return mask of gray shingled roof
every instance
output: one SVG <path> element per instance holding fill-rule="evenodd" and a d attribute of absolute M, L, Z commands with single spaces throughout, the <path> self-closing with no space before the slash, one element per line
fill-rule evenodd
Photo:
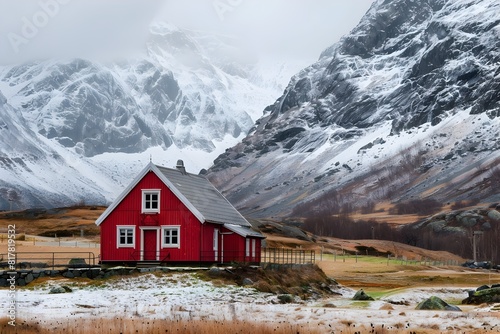
<path fill-rule="evenodd" d="M 184 173 L 177 169 L 166 168 L 160 166 L 156 166 L 158 169 L 204 217 L 207 222 L 222 224 L 231 224 L 240 226 L 251 227 L 251 225 L 227 200 L 205 177 L 189 173 Z"/>
<path fill-rule="evenodd" d="M 244 237 L 256 237 L 263 238 L 263 235 L 259 232 L 257 232 L 248 227 L 244 226 L 240 226 L 231 224 L 224 224 L 224 228 L 225 227 L 229 230 L 238 234 Z"/>

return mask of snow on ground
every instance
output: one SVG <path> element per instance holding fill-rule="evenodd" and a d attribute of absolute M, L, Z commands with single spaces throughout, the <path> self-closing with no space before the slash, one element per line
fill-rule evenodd
<path fill-rule="evenodd" d="M 273 294 L 257 292 L 254 288 L 220 285 L 215 285 L 210 282 L 200 280 L 192 273 L 158 275 L 148 274 L 136 277 L 126 277 L 95 284 L 86 285 L 70 280 L 52 280 L 33 288 L 17 288 L 17 317 L 26 321 L 35 320 L 46 326 L 54 322 L 74 319 L 129 318 L 186 320 L 254 321 L 271 324 L 283 322 L 300 325 L 311 326 L 330 332 L 334 328 L 345 328 L 346 323 L 356 324 L 358 329 L 362 324 L 367 328 L 384 325 L 388 329 L 399 327 L 407 329 L 426 328 L 461 332 L 469 330 L 486 328 L 495 332 L 500 332 L 499 319 L 499 312 L 494 310 L 492 306 L 460 306 L 464 312 L 433 311 L 416 311 L 415 307 L 417 303 L 433 295 L 437 296 L 451 303 L 457 303 L 468 295 L 465 288 L 425 288 L 402 290 L 372 302 L 359 302 L 350 300 L 355 292 L 345 288 L 339 290 L 342 296 L 306 301 L 297 300 L 291 304 L 279 304 L 277 296 Z M 73 289 L 73 293 L 59 294 L 49 294 L 50 288 L 56 285 L 68 285 Z M 7 309 L 8 297 L 8 290 L 4 289 L 0 291 L 0 303 L 3 309 Z M 396 302 L 406 301 L 409 305 L 388 304 L 389 301 Z"/>

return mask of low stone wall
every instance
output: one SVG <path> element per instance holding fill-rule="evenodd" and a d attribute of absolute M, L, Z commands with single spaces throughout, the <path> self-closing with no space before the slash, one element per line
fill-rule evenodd
<path fill-rule="evenodd" d="M 92 268 L 67 268 L 59 270 L 37 269 L 23 269 L 15 271 L 0 271 L 0 287 L 7 287 L 12 285 L 11 283 L 14 278 L 16 286 L 24 286 L 38 278 L 45 277 L 59 277 L 72 278 L 79 277 L 92 279 L 107 278 L 116 275 L 129 275 L 135 273 L 141 272 L 156 271 L 156 268 L 143 268 L 145 269 L 122 267 L 103 269 L 97 267 Z"/>

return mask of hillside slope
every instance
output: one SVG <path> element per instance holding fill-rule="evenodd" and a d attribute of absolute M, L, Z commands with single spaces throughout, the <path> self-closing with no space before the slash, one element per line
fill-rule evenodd
<path fill-rule="evenodd" d="M 402 201 L 416 197 L 431 198 L 444 202 L 474 198 L 487 202 L 500 201 L 498 164 L 500 157 L 500 4 L 494 0 L 439 0 L 435 1 L 391 0 L 377 0 L 355 29 L 322 53 L 318 61 L 293 77 L 282 96 L 272 105 L 265 109 L 265 115 L 257 121 L 253 131 L 240 143 L 217 158 L 209 176 L 231 201 L 246 214 L 256 217 L 303 215 L 326 205 L 338 206 L 347 203 L 359 206 L 371 201 Z"/>
<path fill-rule="evenodd" d="M 134 175 L 152 159 L 155 163 L 172 167 L 178 159 L 185 159 L 188 170 L 195 172 L 210 166 L 210 162 L 227 147 L 236 144 L 247 133 L 261 113 L 263 108 L 278 95 L 291 74 L 286 66 L 270 68 L 254 59 L 239 46 L 236 40 L 225 36 L 182 30 L 164 22 L 151 25 L 149 39 L 142 53 L 113 62 L 83 59 L 54 59 L 10 66 L 0 67 L 1 118 L 7 126 L 0 127 L 0 192 L 18 194 L 13 197 L 0 196 L 0 209 L 8 209 L 11 203 L 17 209 L 69 205 L 81 202 L 104 204 L 114 199 Z"/>

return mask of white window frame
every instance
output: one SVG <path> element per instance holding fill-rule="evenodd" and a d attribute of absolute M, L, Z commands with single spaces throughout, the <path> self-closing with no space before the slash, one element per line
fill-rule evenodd
<path fill-rule="evenodd" d="M 162 226 L 161 231 L 161 242 L 162 248 L 180 248 L 180 225 L 169 225 L 167 226 Z M 165 243 L 165 235 L 166 231 L 177 231 L 177 243 Z"/>
<path fill-rule="evenodd" d="M 214 229 L 213 240 L 213 241 L 214 260 L 217 261 L 218 261 L 219 245 L 219 241 L 218 243 L 219 237 L 219 229 Z"/>
<path fill-rule="evenodd" d="M 246 257 L 250 257 L 250 239 L 248 238 L 246 238 L 246 245 L 245 249 L 246 247 L 245 255 Z"/>
<path fill-rule="evenodd" d="M 142 213 L 160 213 L 161 194 L 159 189 L 146 189 L 142 190 L 142 204 L 141 209 Z M 154 209 L 150 208 L 146 208 L 146 196 L 149 195 L 158 195 L 157 208 Z"/>
<path fill-rule="evenodd" d="M 117 248 L 135 248 L 136 235 L 135 226 L 133 225 L 117 225 L 117 238 L 116 242 Z M 126 243 L 128 242 L 122 243 L 121 242 L 121 230 L 132 230 L 132 244 Z M 127 240 L 128 235 L 126 233 L 125 237 Z"/>

